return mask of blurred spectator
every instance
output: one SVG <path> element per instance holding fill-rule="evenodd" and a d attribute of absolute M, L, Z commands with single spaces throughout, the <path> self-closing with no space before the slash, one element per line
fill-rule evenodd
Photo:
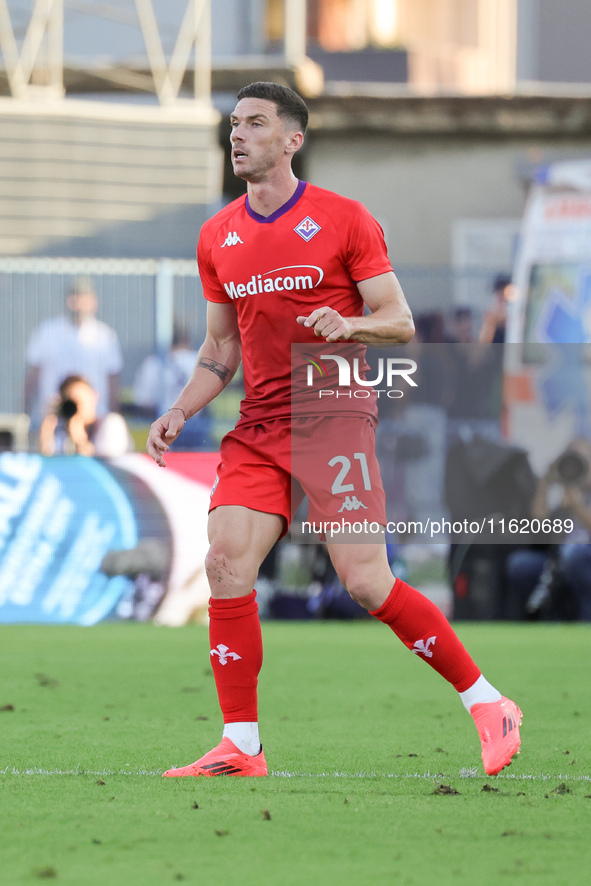
<path fill-rule="evenodd" d="M 46 415 L 42 423 L 39 436 L 40 450 L 43 455 L 76 455 L 113 457 L 125 454 L 133 449 L 130 435 L 123 417 L 119 413 L 111 412 L 101 417 L 97 415 L 98 394 L 85 379 L 77 375 L 71 375 L 62 382 L 52 409 Z"/>
<path fill-rule="evenodd" d="M 455 309 L 452 315 L 450 340 L 454 343 L 470 343 L 474 341 L 473 316 L 471 308 L 460 306 Z"/>
<path fill-rule="evenodd" d="M 96 318 L 99 303 L 91 281 L 88 277 L 78 277 L 67 294 L 66 305 L 68 313 L 42 322 L 30 337 L 26 352 L 27 369 L 25 381 L 25 411 L 33 418 L 33 427 L 38 427 L 43 416 L 47 414 L 63 380 L 69 376 L 80 375 L 86 379 L 96 392 L 98 398 L 96 411 L 99 418 L 119 409 L 119 377 L 123 364 L 121 349 L 115 330 Z"/>
<path fill-rule="evenodd" d="M 146 409 L 152 419 L 165 413 L 186 384 L 196 363 L 197 351 L 192 348 L 188 331 L 179 325 L 175 325 L 171 347 L 165 355 L 150 355 L 141 364 L 136 374 L 133 385 L 133 399 L 135 404 Z"/>
<path fill-rule="evenodd" d="M 493 304 L 491 309 L 485 314 L 479 334 L 479 342 L 484 343 L 504 343 L 506 334 L 507 310 L 507 303 L 515 299 L 515 288 L 512 284 L 509 275 L 499 275 L 494 279 L 493 290 Z"/>
<path fill-rule="evenodd" d="M 503 379 L 502 348 L 488 348 L 476 343 L 457 343 L 449 346 L 449 354 L 453 364 L 452 381 L 452 393 L 448 405 L 448 418 L 451 423 L 464 423 L 484 421 L 494 423 L 496 428 L 500 421 L 502 402 L 502 387 Z M 489 433 L 484 433 L 484 429 L 475 424 L 471 431 L 480 432 L 489 437 Z M 493 436 L 497 436 L 498 427 Z"/>
<path fill-rule="evenodd" d="M 444 328 L 444 319 L 442 314 L 436 310 L 432 312 L 424 312 L 415 316 L 415 333 L 414 340 L 423 343 L 440 343 L 445 341 Z"/>
<path fill-rule="evenodd" d="M 591 443 L 584 439 L 575 439 L 551 465 L 539 482 L 531 508 L 532 516 L 541 520 L 549 518 L 573 519 L 573 530 L 566 535 L 564 544 L 557 545 L 534 545 L 513 552 L 508 556 L 507 573 L 511 589 L 522 601 L 525 615 L 529 617 L 572 618 L 591 622 Z"/>
<path fill-rule="evenodd" d="M 138 370 L 133 385 L 133 399 L 135 406 L 140 407 L 151 421 L 167 412 L 187 383 L 195 366 L 198 352 L 192 348 L 188 331 L 180 325 L 175 325 L 171 347 L 164 355 L 150 355 L 143 361 Z M 171 447 L 178 450 L 209 450 L 213 448 L 211 437 L 211 414 L 209 408 L 205 408 L 186 422 L 180 439 Z"/>

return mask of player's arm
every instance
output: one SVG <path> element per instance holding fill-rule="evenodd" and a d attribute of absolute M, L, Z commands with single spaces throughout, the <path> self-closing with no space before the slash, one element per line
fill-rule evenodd
<path fill-rule="evenodd" d="M 207 312 L 207 331 L 205 340 L 199 351 L 194 369 L 185 387 L 167 413 L 155 421 L 151 427 L 147 445 L 147 451 L 159 466 L 165 466 L 163 454 L 180 434 L 186 420 L 201 410 L 219 394 L 232 379 L 240 363 L 241 355 L 241 345 L 235 307 L 230 303 L 219 303 L 209 302 Z"/>
<path fill-rule="evenodd" d="M 362 298 L 370 313 L 360 317 L 343 317 L 335 310 L 327 306 L 317 308 L 307 317 L 301 316 L 297 318 L 298 323 L 313 329 L 316 336 L 323 338 L 328 342 L 343 341 L 358 341 L 376 346 L 383 345 L 404 344 L 410 340 L 414 333 L 414 326 L 410 309 L 394 272 L 392 271 L 358 282 L 357 287 Z"/>
<path fill-rule="evenodd" d="M 207 329 L 205 341 L 199 351 L 194 369 L 185 387 L 173 405 L 180 407 L 188 418 L 203 408 L 221 392 L 232 379 L 238 368 L 241 357 L 241 345 L 235 306 L 231 303 L 222 303 L 208 302 L 207 311 Z"/>

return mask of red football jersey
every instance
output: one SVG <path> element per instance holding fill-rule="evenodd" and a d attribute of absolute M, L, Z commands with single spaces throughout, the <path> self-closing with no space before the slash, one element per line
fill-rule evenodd
<path fill-rule="evenodd" d="M 291 416 L 291 344 L 318 345 L 321 341 L 310 329 L 299 325 L 295 318 L 308 315 L 316 308 L 328 305 L 345 317 L 362 316 L 365 307 L 355 283 L 393 270 L 388 258 L 382 229 L 363 204 L 301 181 L 292 198 L 272 215 L 265 217 L 253 211 L 246 196 L 232 202 L 202 226 L 198 247 L 198 262 L 205 297 L 211 302 L 235 304 L 241 338 L 244 379 L 246 395 L 241 407 L 241 424 Z M 342 402 L 342 411 L 359 411 L 360 403 L 348 407 Z M 318 403 L 310 412 L 325 410 L 325 404 Z M 363 357 L 365 346 L 359 346 Z"/>

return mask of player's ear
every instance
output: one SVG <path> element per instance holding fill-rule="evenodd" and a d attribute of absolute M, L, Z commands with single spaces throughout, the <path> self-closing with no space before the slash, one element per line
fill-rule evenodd
<path fill-rule="evenodd" d="M 297 130 L 286 133 L 285 152 L 289 154 L 294 154 L 302 147 L 304 140 L 304 136 L 302 132 Z"/>

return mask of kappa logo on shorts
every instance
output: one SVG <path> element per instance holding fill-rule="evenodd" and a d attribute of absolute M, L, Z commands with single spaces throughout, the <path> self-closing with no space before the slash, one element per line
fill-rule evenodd
<path fill-rule="evenodd" d="M 351 496 L 346 496 L 345 500 L 342 505 L 338 512 L 339 513 L 344 511 L 359 510 L 360 508 L 367 509 L 367 506 L 357 499 L 355 495 Z"/>
<path fill-rule="evenodd" d="M 299 223 L 293 230 L 300 235 L 308 243 L 322 228 L 308 216 Z"/>

